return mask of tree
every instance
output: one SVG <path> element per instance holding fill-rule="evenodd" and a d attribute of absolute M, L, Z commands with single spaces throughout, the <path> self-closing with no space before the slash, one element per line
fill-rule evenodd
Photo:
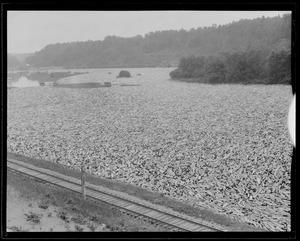
<path fill-rule="evenodd" d="M 291 13 L 282 17 L 264 18 L 259 18 L 251 20 L 244 19 L 221 26 L 204 27 L 190 30 L 178 30 L 158 31 L 149 33 L 144 36 L 139 35 L 135 37 L 127 38 L 112 36 L 107 36 L 104 40 L 53 44 L 47 46 L 27 59 L 27 63 L 34 67 L 56 66 L 71 67 L 143 67 L 162 66 L 162 63 L 166 61 L 174 63 L 178 63 L 181 57 L 191 55 L 208 56 L 222 52 L 238 52 L 251 51 L 256 49 L 270 52 L 275 44 L 285 39 L 287 43 L 291 43 Z M 185 74 L 195 77 L 203 76 L 201 65 L 196 74 L 189 71 Z M 238 67 L 242 73 L 244 68 L 246 73 L 248 59 L 246 62 L 239 62 Z M 199 64 L 202 62 L 197 60 L 188 64 Z M 252 76 L 246 77 L 250 80 Z"/>
<path fill-rule="evenodd" d="M 241 51 L 230 53 L 226 53 L 224 54 L 226 61 L 226 82 L 231 83 L 243 83 L 247 84 L 252 83 L 258 83 L 257 80 L 261 80 L 262 83 L 265 76 L 265 59 L 266 59 L 265 55 L 265 51 L 261 50 L 250 50 L 252 51 L 242 52 Z"/>
<path fill-rule="evenodd" d="M 275 51 L 271 52 L 269 57 L 268 58 L 268 69 L 269 83 L 272 84 L 291 84 L 291 52 L 287 50 L 283 49 Z"/>
<path fill-rule="evenodd" d="M 224 62 L 219 58 L 215 56 L 211 56 L 206 59 L 205 66 L 205 75 L 207 76 L 210 83 L 218 83 L 225 82 L 226 67 Z"/>
<path fill-rule="evenodd" d="M 118 73 L 120 74 L 116 77 L 119 78 L 130 78 L 131 76 L 130 72 L 125 70 L 122 70 Z"/>
<path fill-rule="evenodd" d="M 174 79 L 190 79 L 193 81 L 208 83 L 232 83 L 255 84 L 266 84 L 266 51 L 260 50 L 252 50 L 245 52 L 227 52 L 214 56 L 205 57 L 203 56 L 192 56 L 181 58 L 178 68 L 170 73 L 170 77 Z"/>

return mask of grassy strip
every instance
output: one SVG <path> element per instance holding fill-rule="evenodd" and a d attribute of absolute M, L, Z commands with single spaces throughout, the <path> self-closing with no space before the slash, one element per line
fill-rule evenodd
<path fill-rule="evenodd" d="M 242 223 L 238 222 L 227 217 L 222 215 L 216 214 L 209 210 L 201 209 L 179 201 L 167 197 L 162 194 L 150 191 L 133 185 L 111 180 L 104 179 L 90 174 L 86 173 L 86 181 L 92 184 L 102 186 L 114 190 L 127 193 L 128 194 L 150 202 L 159 205 L 171 208 L 175 211 L 179 212 L 195 217 L 204 219 L 208 221 L 212 221 L 227 227 L 231 230 L 238 231 L 262 231 L 264 230 Z M 46 168 L 68 176 L 74 177 L 80 179 L 80 171 L 75 170 L 70 168 L 47 161 L 31 158 L 8 152 L 6 157 L 11 158 L 43 168 Z"/>

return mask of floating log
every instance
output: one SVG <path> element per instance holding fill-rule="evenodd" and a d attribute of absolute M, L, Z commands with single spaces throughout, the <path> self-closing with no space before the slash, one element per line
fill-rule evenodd
<path fill-rule="evenodd" d="M 56 85 L 56 87 L 69 88 L 96 88 L 107 87 L 111 87 L 111 83 L 109 82 L 105 82 L 104 84 L 92 82 L 88 83 L 80 83 L 66 84 L 62 84 Z"/>
<path fill-rule="evenodd" d="M 120 86 L 141 86 L 138 84 L 120 84 Z"/>

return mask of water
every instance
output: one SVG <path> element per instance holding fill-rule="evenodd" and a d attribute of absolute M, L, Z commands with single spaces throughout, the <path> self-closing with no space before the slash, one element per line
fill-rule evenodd
<path fill-rule="evenodd" d="M 175 195 L 183 201 L 193 201 L 206 208 L 213 208 L 222 215 L 224 204 L 228 205 L 227 210 L 236 204 L 236 199 L 242 200 L 246 197 L 243 187 L 256 187 L 258 182 L 256 177 L 260 175 L 276 185 L 276 193 L 273 185 L 264 185 L 260 193 L 272 192 L 277 203 L 268 200 L 273 209 L 259 205 L 265 202 L 259 195 L 249 203 L 249 208 L 246 212 L 252 213 L 253 206 L 258 206 L 256 211 L 267 222 L 283 221 L 276 227 L 280 228 L 289 222 L 288 195 L 283 199 L 281 193 L 289 193 L 291 146 L 286 126 L 287 110 L 291 97 L 291 90 L 289 86 L 277 85 L 231 85 L 227 84 L 213 85 L 170 81 L 169 73 L 174 68 L 123 68 L 131 73 L 132 78 L 116 78 L 122 69 L 118 69 L 77 69 L 71 71 L 89 73 L 61 79 L 60 82 L 103 82 L 110 81 L 114 84 L 111 88 L 69 89 L 45 87 L 16 89 L 8 92 L 7 137 L 8 150 L 22 155 L 55 162 L 77 168 L 80 160 L 86 157 L 86 161 L 100 165 L 101 169 L 90 169 L 95 175 L 132 184 L 171 196 Z M 227 192 L 218 192 L 218 187 L 226 183 L 229 175 L 230 182 L 241 188 L 240 192 L 233 196 Z M 257 217 L 233 213 L 233 217 L 242 220 L 246 217 L 253 222 Z M 272 219 L 272 210 L 279 211 L 281 207 L 286 207 L 280 217 Z M 116 83 L 131 83 L 138 82 L 140 86 L 122 87 Z M 213 197 L 206 195 L 207 189 L 218 198 L 218 202 L 212 204 Z M 169 182 L 171 175 L 167 168 L 177 175 L 172 176 L 173 182 Z M 197 165 L 185 172 L 187 166 Z M 280 175 L 275 175 L 269 171 L 274 170 Z M 183 191 L 192 189 L 192 194 Z M 202 180 L 194 179 L 195 175 Z M 205 200 L 199 201 L 203 195 Z M 180 188 L 175 182 L 181 183 Z"/>
<path fill-rule="evenodd" d="M 32 80 L 29 79 L 24 76 L 20 77 L 17 81 L 12 81 L 9 83 L 8 84 L 9 87 L 15 87 L 19 88 L 30 87 L 36 87 L 40 86 L 38 81 Z"/>
<path fill-rule="evenodd" d="M 71 73 L 78 72 L 87 72 L 89 73 L 69 77 L 58 80 L 58 84 L 79 83 L 84 83 L 91 82 L 102 83 L 107 82 L 118 83 L 122 83 L 124 82 L 132 84 L 137 84 L 141 82 L 139 81 L 147 82 L 154 79 L 169 79 L 169 73 L 175 68 L 103 68 L 99 69 L 73 69 L 67 70 L 73 72 Z M 132 78 L 117 78 L 121 70 L 126 70 L 130 72 Z"/>
<path fill-rule="evenodd" d="M 141 80 L 144 82 L 153 81 L 153 79 L 169 79 L 169 73 L 175 68 L 99 68 L 95 69 L 69 69 L 65 70 L 59 69 L 54 69 L 46 72 L 50 73 L 54 72 L 69 72 L 73 73 L 78 72 L 85 73 L 83 74 L 77 75 L 64 78 L 57 80 L 58 84 L 81 83 L 93 82 L 100 83 L 109 82 L 114 83 L 118 83 L 139 84 Z M 8 87 L 16 87 L 20 88 L 29 87 L 38 87 L 39 85 L 38 81 L 30 79 L 30 75 L 23 73 L 25 74 L 20 74 L 21 76 L 8 82 Z M 128 70 L 132 77 L 130 78 L 116 78 L 121 70 Z M 28 71 L 31 72 L 36 72 L 34 71 Z"/>

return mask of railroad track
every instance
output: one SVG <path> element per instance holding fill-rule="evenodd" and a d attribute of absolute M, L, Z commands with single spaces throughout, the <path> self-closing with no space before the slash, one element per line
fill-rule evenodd
<path fill-rule="evenodd" d="M 106 188 L 86 183 L 86 197 L 93 199 L 91 200 L 104 202 L 114 206 L 130 216 L 143 219 L 153 224 L 160 225 L 173 231 L 204 232 L 222 232 L 229 231 L 224 227 L 217 224 L 196 218 L 176 212 L 170 209 L 164 208 L 136 198 L 124 193 L 117 192 Z M 61 174 L 47 169 L 41 168 L 22 162 L 12 159 L 7 159 L 7 170 L 21 173 L 35 179 L 41 180 L 44 182 L 64 188 L 80 194 L 81 192 L 81 182 L 79 179 L 67 176 Z"/>

